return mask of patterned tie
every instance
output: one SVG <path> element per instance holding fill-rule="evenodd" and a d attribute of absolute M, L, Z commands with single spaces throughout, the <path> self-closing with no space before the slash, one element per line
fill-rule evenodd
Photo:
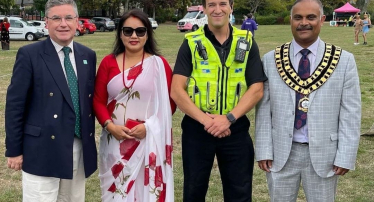
<path fill-rule="evenodd" d="M 310 62 L 307 56 L 311 52 L 307 49 L 304 49 L 299 52 L 302 54 L 302 58 L 300 60 L 298 70 L 298 74 L 301 79 L 307 79 L 310 75 Z M 296 92 L 296 112 L 294 126 L 296 129 L 300 129 L 302 127 L 306 124 L 307 117 L 307 113 L 302 111 L 298 109 L 298 104 L 300 99 L 304 97 L 304 95 Z"/>
<path fill-rule="evenodd" d="M 64 53 L 65 57 L 64 60 L 64 64 L 69 87 L 76 116 L 75 129 L 75 134 L 79 139 L 81 134 L 80 125 L 80 110 L 79 99 L 78 84 L 77 77 L 74 70 L 69 57 L 69 54 L 71 50 L 70 47 L 63 47 L 62 49 Z"/>

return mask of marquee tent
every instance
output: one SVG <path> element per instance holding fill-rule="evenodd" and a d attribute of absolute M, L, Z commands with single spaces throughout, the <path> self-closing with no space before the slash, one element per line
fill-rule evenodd
<path fill-rule="evenodd" d="M 354 7 L 348 2 L 343 6 L 334 10 L 335 13 L 355 13 L 360 12 L 360 9 L 358 9 Z"/>
<path fill-rule="evenodd" d="M 346 4 L 339 8 L 335 9 L 333 13 L 333 18 L 331 22 L 330 20 L 330 26 L 335 26 L 337 22 L 336 23 L 336 18 L 338 14 L 343 15 L 343 16 L 348 14 L 348 15 L 352 14 L 353 15 L 356 13 L 360 12 L 360 9 L 358 9 L 354 7 L 348 2 Z"/>

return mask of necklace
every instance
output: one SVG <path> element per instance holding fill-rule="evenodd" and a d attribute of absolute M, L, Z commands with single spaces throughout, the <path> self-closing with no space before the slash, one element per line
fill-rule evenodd
<path fill-rule="evenodd" d="M 125 52 L 123 55 L 123 66 L 122 70 L 123 76 L 122 74 L 123 79 L 123 83 L 125 87 L 125 88 L 130 89 L 134 84 L 137 78 L 142 72 L 143 68 L 142 67 L 144 59 L 145 53 L 143 49 L 143 54 L 141 62 L 139 65 L 131 67 L 130 68 L 127 78 L 127 80 L 133 80 L 129 87 L 126 85 L 124 76 L 125 74 Z"/>

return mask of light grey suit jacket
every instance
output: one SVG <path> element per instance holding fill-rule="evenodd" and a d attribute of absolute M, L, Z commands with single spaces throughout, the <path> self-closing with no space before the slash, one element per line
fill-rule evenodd
<path fill-rule="evenodd" d="M 342 51 L 339 63 L 331 76 L 323 86 L 310 94 L 310 104 L 308 114 L 307 122 L 309 133 L 309 145 L 310 155 L 313 167 L 318 175 L 322 177 L 329 177 L 334 175 L 333 169 L 333 165 L 344 168 L 350 169 L 354 169 L 359 142 L 360 135 L 361 115 L 361 97 L 358 73 L 354 57 L 350 52 Z M 268 78 L 264 85 L 264 95 L 261 101 L 256 105 L 256 125 L 255 132 L 256 160 L 273 160 L 272 172 L 278 172 L 283 168 L 290 154 L 293 136 L 295 113 L 295 91 L 288 87 L 278 74 L 274 58 L 274 50 L 263 56 L 264 71 Z M 315 65 L 318 65 L 323 57 L 325 45 L 321 39 L 318 48 Z M 290 57 L 292 62 L 293 52 L 293 47 L 291 44 L 290 49 Z M 292 65 L 297 68 L 297 63 Z"/>

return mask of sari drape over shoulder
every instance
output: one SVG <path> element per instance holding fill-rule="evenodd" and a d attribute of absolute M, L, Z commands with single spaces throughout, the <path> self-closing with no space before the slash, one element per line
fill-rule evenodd
<path fill-rule="evenodd" d="M 142 71 L 134 81 L 133 71 L 137 68 L 127 70 L 113 77 L 107 85 L 108 98 L 107 107 L 114 123 L 118 125 L 124 125 L 127 118 L 145 121 L 146 137 L 141 140 L 123 140 L 119 141 L 103 130 L 100 137 L 99 164 L 99 176 L 101 184 L 102 197 L 102 201 L 118 201 L 161 202 L 165 201 L 170 202 L 174 202 L 174 186 L 172 166 L 172 115 L 169 98 L 167 81 L 164 64 L 161 58 L 157 56 L 152 56 L 144 59 Z M 124 87 L 123 82 L 129 87 L 129 88 Z M 134 83 L 131 88 L 132 81 Z"/>

